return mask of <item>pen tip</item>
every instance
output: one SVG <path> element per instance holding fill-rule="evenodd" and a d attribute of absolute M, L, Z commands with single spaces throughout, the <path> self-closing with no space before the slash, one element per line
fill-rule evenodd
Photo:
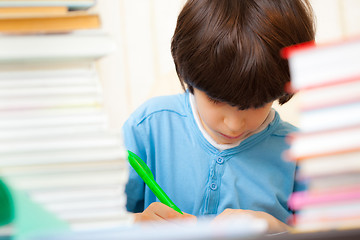
<path fill-rule="evenodd" d="M 133 157 L 134 155 L 134 153 L 129 150 L 127 150 L 128 154 L 128 155 Z"/>

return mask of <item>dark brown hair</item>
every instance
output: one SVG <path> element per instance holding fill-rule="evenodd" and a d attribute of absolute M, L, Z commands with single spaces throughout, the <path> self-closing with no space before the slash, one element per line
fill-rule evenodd
<path fill-rule="evenodd" d="M 287 60 L 280 57 L 280 50 L 287 46 L 314 40 L 314 27 L 311 7 L 307 0 L 188 0 L 179 15 L 175 32 L 172 39 L 171 50 L 178 76 L 184 89 L 188 88 L 193 94 L 193 87 L 203 91 L 211 98 L 243 109 L 260 107 L 267 103 L 278 99 L 280 104 L 287 102 L 291 97 L 284 89 L 285 84 L 291 80 Z"/>

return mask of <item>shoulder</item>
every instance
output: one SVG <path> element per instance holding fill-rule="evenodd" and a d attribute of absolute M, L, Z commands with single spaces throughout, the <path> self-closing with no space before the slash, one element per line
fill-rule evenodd
<path fill-rule="evenodd" d="M 188 102 L 188 96 L 187 92 L 182 94 L 171 95 L 165 96 L 160 96 L 152 98 L 148 100 L 139 107 L 132 113 L 127 122 L 132 122 L 132 124 L 138 125 L 151 118 L 159 118 L 168 117 L 171 115 L 182 117 L 186 117 L 188 114 L 187 106 Z"/>
<path fill-rule="evenodd" d="M 275 116 L 273 122 L 274 123 L 276 123 L 273 130 L 272 135 L 280 137 L 285 137 L 290 134 L 298 131 L 298 128 L 288 122 L 282 120 L 279 114 L 275 110 Z"/>

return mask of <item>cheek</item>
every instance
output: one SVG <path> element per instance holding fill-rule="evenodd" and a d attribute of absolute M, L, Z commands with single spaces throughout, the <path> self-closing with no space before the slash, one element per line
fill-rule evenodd
<path fill-rule="evenodd" d="M 206 109 L 206 111 L 199 111 L 202 121 L 209 127 L 214 129 L 215 128 L 220 124 L 222 120 L 221 111 L 220 111 L 212 106 L 207 106 L 201 109 Z"/>
<path fill-rule="evenodd" d="M 249 113 L 247 120 L 247 125 L 250 130 L 254 130 L 258 128 L 265 120 L 268 115 L 268 111 L 263 111 L 259 112 L 255 111 L 256 112 Z"/>
<path fill-rule="evenodd" d="M 261 120 L 258 118 L 250 120 L 249 120 L 247 125 L 249 129 L 249 130 L 253 131 L 257 129 L 263 122 L 263 120 Z"/>
<path fill-rule="evenodd" d="M 219 113 L 215 111 L 213 111 L 209 110 L 211 111 L 206 111 L 203 115 L 203 120 L 208 126 L 213 128 L 218 125 L 221 121 L 221 117 Z"/>

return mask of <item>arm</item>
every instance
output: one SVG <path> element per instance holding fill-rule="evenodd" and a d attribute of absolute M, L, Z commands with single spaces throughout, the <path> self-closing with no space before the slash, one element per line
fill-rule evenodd
<path fill-rule="evenodd" d="M 192 215 L 184 213 L 185 214 L 181 214 L 166 205 L 159 202 L 154 202 L 144 209 L 145 202 L 145 186 L 144 182 L 130 165 L 129 167 L 129 177 L 125 192 L 127 197 L 127 210 L 130 212 L 134 212 L 134 218 L 135 222 L 156 221 L 168 221 L 174 219 L 191 218 L 196 219 L 196 217 Z M 146 151 L 145 149 L 149 148 L 148 143 L 147 133 L 142 130 L 138 125 L 136 120 L 134 118 L 130 117 L 123 126 L 122 131 L 123 129 L 124 142 L 127 149 L 135 153 L 144 160 L 147 160 Z M 152 200 L 155 201 L 155 198 Z"/>

